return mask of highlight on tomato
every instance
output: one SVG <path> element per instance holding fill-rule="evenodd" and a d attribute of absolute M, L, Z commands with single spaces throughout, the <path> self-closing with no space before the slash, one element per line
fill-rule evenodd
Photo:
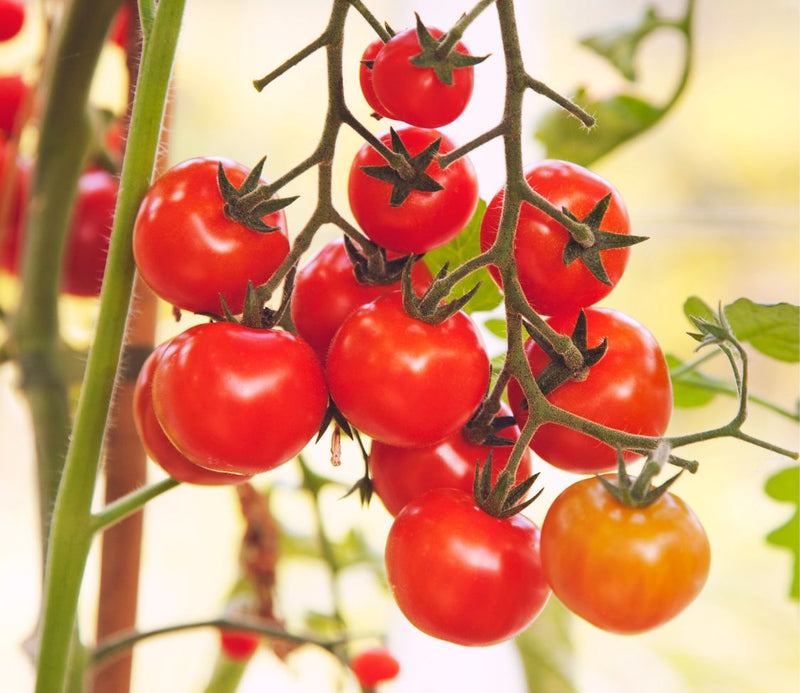
<path fill-rule="evenodd" d="M 667 492 L 646 507 L 627 507 L 614 498 L 597 478 L 591 477 L 570 485 L 553 501 L 543 521 L 541 539 L 541 554 L 544 573 L 556 597 L 571 611 L 597 627 L 614 633 L 629 634 L 641 633 L 658 627 L 676 616 L 701 592 L 709 573 L 710 549 L 707 536 L 699 520 L 689 506 L 674 494 Z"/>
<path fill-rule="evenodd" d="M 671 417 L 673 402 L 671 382 L 665 357 L 655 338 L 643 325 L 619 311 L 605 308 L 589 308 L 585 311 L 588 347 L 596 347 L 607 339 L 607 349 L 599 362 L 589 368 L 586 379 L 566 381 L 546 395 L 548 400 L 557 407 L 605 426 L 634 434 L 659 437 L 665 433 Z M 550 464 L 565 470 L 585 474 L 597 473 L 614 469 L 617 464 L 616 451 L 611 446 L 577 430 L 551 422 L 540 425 L 533 436 L 529 446 L 537 455 Z M 517 421 L 521 427 L 527 420 L 527 405 L 518 382 L 512 379 L 508 387 L 508 399 Z M 550 360 L 544 350 L 532 340 L 527 340 L 525 349 L 533 376 L 539 375 Z M 547 322 L 558 334 L 571 335 L 578 315 L 565 316 L 550 317 Z M 638 456 L 627 450 L 624 457 L 629 461 Z"/>
<path fill-rule="evenodd" d="M 457 489 L 439 488 L 428 491 L 405 506 L 395 519 L 388 534 L 385 551 L 387 577 L 393 597 L 406 618 L 420 630 L 436 638 L 466 646 L 487 646 L 512 638 L 531 623 L 545 605 L 550 593 L 542 568 L 539 545 L 541 532 L 534 522 L 520 513 L 501 519 L 484 512 L 469 494 Z"/>

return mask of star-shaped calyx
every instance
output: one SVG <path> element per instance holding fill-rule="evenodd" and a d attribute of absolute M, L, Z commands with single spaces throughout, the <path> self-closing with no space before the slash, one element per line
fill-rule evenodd
<path fill-rule="evenodd" d="M 419 42 L 422 49 L 420 53 L 410 59 L 411 63 L 420 68 L 429 68 L 433 69 L 440 81 L 449 86 L 453 84 L 453 71 L 460 68 L 471 67 L 485 60 L 488 56 L 475 56 L 462 53 L 453 49 L 449 50 L 445 55 L 440 55 L 440 48 L 448 39 L 448 33 L 439 39 L 435 38 L 429 31 L 420 18 L 419 14 L 416 14 L 416 29 Z"/>
<path fill-rule="evenodd" d="M 627 247 L 645 241 L 648 237 L 617 233 L 601 230 L 600 226 L 609 206 L 611 198 L 611 192 L 599 201 L 583 219 L 579 219 L 565 207 L 563 211 L 567 216 L 589 228 L 594 236 L 594 243 L 586 248 L 571 237 L 564 249 L 562 257 L 564 264 L 568 266 L 577 259 L 580 259 L 593 275 L 600 281 L 608 285 L 612 284 L 603 264 L 600 253 L 605 250 Z"/>
<path fill-rule="evenodd" d="M 423 255 L 407 255 L 389 260 L 385 249 L 372 243 L 371 247 L 365 246 L 365 250 L 359 250 L 351 239 L 345 235 L 344 244 L 346 252 L 353 266 L 354 275 L 359 283 L 367 285 L 383 285 L 392 284 L 401 280 L 404 268 L 409 260 L 413 263 L 420 259 Z"/>
<path fill-rule="evenodd" d="M 389 164 L 381 166 L 365 166 L 360 168 L 364 173 L 372 177 L 392 185 L 392 190 L 390 200 L 390 206 L 395 207 L 400 206 L 414 190 L 425 192 L 436 192 L 443 189 L 442 185 L 425 171 L 435 158 L 441 145 L 441 138 L 437 139 L 416 155 L 412 157 L 397 133 L 392 127 L 390 131 L 392 151 L 401 155 L 410 165 L 412 173 L 408 175 L 403 175 Z"/>
<path fill-rule="evenodd" d="M 573 343 L 583 357 L 583 365 L 580 370 L 576 371 L 568 366 L 562 356 L 556 352 L 554 348 L 535 331 L 529 325 L 525 324 L 526 331 L 551 359 L 536 377 L 536 381 L 543 394 L 547 395 L 564 383 L 575 378 L 600 361 L 607 351 L 607 338 L 604 337 L 600 344 L 590 348 L 587 343 L 587 322 L 585 312 L 581 309 L 571 336 Z"/>

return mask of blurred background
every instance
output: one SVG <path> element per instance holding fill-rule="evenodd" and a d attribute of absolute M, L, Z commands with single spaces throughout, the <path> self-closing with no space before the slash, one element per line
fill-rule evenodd
<path fill-rule="evenodd" d="M 692 74 L 681 101 L 656 127 L 592 166 L 620 190 L 628 205 L 634 233 L 652 237 L 634 249 L 623 281 L 602 304 L 620 309 L 647 325 L 666 351 L 688 359 L 693 348 L 681 304 L 695 294 L 713 306 L 744 296 L 758 302 L 798 302 L 798 3 L 791 0 L 697 0 Z M 698 475 L 681 479 L 676 490 L 700 516 L 712 544 L 712 571 L 704 592 L 682 615 L 654 632 L 633 638 L 609 635 L 573 618 L 569 623 L 576 689 L 582 693 L 612 693 L 644 686 L 649 693 L 787 693 L 798 690 L 798 604 L 789 600 L 790 554 L 767 545 L 763 537 L 790 517 L 792 506 L 771 501 L 763 493 L 764 481 L 789 461 L 745 443 L 716 441 L 692 447 L 689 453 L 701 462 Z M 250 166 L 267 154 L 266 177 L 275 179 L 314 148 L 326 107 L 323 54 L 316 54 L 258 94 L 250 84 L 316 37 L 327 21 L 329 3 L 319 0 L 285 3 L 234 0 L 224 3 L 188 0 L 178 51 L 169 138 L 169 162 L 205 155 L 224 155 Z M 139 624 L 144 628 L 217 615 L 237 574 L 237 555 L 243 526 L 234 491 L 183 486 L 152 502 L 146 510 Z M 31 427 L 10 366 L 0 368 L 0 662 L 4 691 L 28 691 L 33 685 L 33 669 L 20 644 L 35 629 L 41 591 Z M 527 691 L 518 654 L 511 644 L 476 651 L 445 644 L 417 633 L 391 606 L 374 574 L 366 568 L 346 572 L 341 590 L 351 628 L 366 633 L 387 631 L 389 645 L 403 667 L 399 677 L 385 691 Z M 584 84 L 597 96 L 617 92 L 626 85 L 605 62 L 578 44 L 579 37 L 639 21 L 647 2 L 564 0 L 558 3 L 516 2 L 528 72 L 565 94 Z M 133 690 L 160 693 L 203 690 L 218 646 L 214 632 L 197 631 L 149 641 L 136 649 Z M 502 109 L 502 57 L 494 11 L 489 10 L 467 30 L 464 40 L 473 54 L 492 54 L 476 71 L 475 95 L 464 116 L 443 130 L 462 143 L 497 123 Z M 305 646 L 282 664 L 263 647 L 247 671 L 240 691 L 355 691 L 332 658 Z M 307 561 L 285 561 L 279 573 L 279 603 L 290 625 L 302 622 L 303 610 L 331 608 L 326 568 Z M 665 31 L 648 38 L 636 66 L 643 79 L 635 91 L 658 103 L 667 99 L 679 77 L 684 47 L 679 35 Z M 380 552 L 391 519 L 377 500 L 363 510 L 356 499 L 332 492 L 322 498 L 335 536 L 359 526 L 376 552 Z M 446 28 L 472 5 L 464 1 L 416 2 L 372 0 L 370 10 L 397 30 L 411 25 L 418 10 L 426 23 Z M 350 12 L 345 43 L 345 91 L 353 112 L 377 134 L 387 126 L 372 120 L 357 83 L 358 61 L 373 32 L 355 11 Z M 798 368 L 753 356 L 752 391 L 792 410 L 798 395 Z M 298 533 L 308 530 L 312 515 L 303 501 L 279 489 L 297 482 L 295 468 L 270 473 L 276 515 Z M 784 447 L 797 449 L 797 424 L 754 406 L 745 430 Z M 728 421 L 736 402 L 722 399 L 705 409 L 676 410 L 670 433 L 695 431 Z M 485 200 L 503 184 L 502 151 L 494 142 L 473 153 Z M 314 467 L 348 485 L 360 477 L 362 465 L 356 450 L 346 446 L 342 468 L 330 469 L 325 439 L 308 453 Z M 109 47 L 96 91 L 98 101 L 118 109 L 126 92 L 118 80 L 123 57 Z M 283 193 L 302 196 L 288 211 L 289 234 L 301 228 L 315 201 L 315 176 L 310 173 L 291 183 Z M 339 209 L 349 216 L 343 180 L 360 142 L 350 130 L 342 130 L 333 169 Z M 88 341 L 95 313 L 93 301 L 64 299 L 64 318 L 74 342 Z M 544 152 L 532 133 L 550 104 L 531 93 L 526 100 L 526 161 L 535 162 Z M 539 523 L 551 499 L 574 478 L 542 468 L 543 496 L 526 512 Z M 18 43 L 0 52 L 0 71 L 20 69 L 36 41 L 36 26 L 28 26 Z M 85 633 L 93 631 L 97 569 L 96 555 L 88 566 L 81 618 Z M 159 342 L 179 330 L 165 305 L 156 338 Z M 680 17 L 684 2 L 659 0 L 655 4 L 664 15 Z M 14 281 L 2 276 L 0 290 L 5 301 L 14 300 Z M 334 233 L 323 228 L 320 243 Z M 576 127 L 575 137 L 592 137 Z"/>

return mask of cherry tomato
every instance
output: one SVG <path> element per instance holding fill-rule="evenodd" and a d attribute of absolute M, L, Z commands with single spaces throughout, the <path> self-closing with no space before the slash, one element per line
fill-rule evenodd
<path fill-rule="evenodd" d="M 372 63 L 384 45 L 383 39 L 376 39 L 367 46 L 362 56 L 359 68 L 359 82 L 363 96 L 376 115 L 389 118 L 394 118 L 378 99 L 375 93 L 372 80 L 372 66 L 364 63 Z"/>
<path fill-rule="evenodd" d="M 220 161 L 232 185 L 239 186 L 248 174 L 247 168 L 229 160 L 209 157 L 186 160 L 170 169 L 152 185 L 143 199 L 134 227 L 133 248 L 137 266 L 145 282 L 161 297 L 179 308 L 195 312 L 218 314 L 222 313 L 220 293 L 233 313 L 241 312 L 248 281 L 259 286 L 271 276 L 287 255 L 289 246 L 284 215 L 281 211 L 265 217 L 264 222 L 280 230 L 267 233 L 257 232 L 229 219 L 223 211 L 224 202 L 217 181 L 217 169 Z"/>
<path fill-rule="evenodd" d="M 399 448 L 373 440 L 370 451 L 369 464 L 375 491 L 389 512 L 395 517 L 406 504 L 429 489 L 442 487 L 455 488 L 472 493 L 476 463 L 486 461 L 491 452 L 492 458 L 492 479 L 494 483 L 508 460 L 512 449 L 512 445 L 479 445 L 467 441 L 462 428 L 440 443 L 419 448 Z M 518 468 L 516 476 L 517 483 L 522 482 L 531 475 L 531 455 L 527 449 Z M 519 436 L 519 429 L 514 425 L 498 431 L 498 436 L 514 440 Z M 510 412 L 504 407 L 500 414 L 505 415 Z"/>
<path fill-rule="evenodd" d="M 412 28 L 396 34 L 380 49 L 375 58 L 372 73 L 372 82 L 377 99 L 394 118 L 416 126 L 428 128 L 440 127 L 452 122 L 461 115 L 471 98 L 473 87 L 473 66 L 454 69 L 452 73 L 452 84 L 448 85 L 439 78 L 432 67 L 417 67 L 410 61 L 414 56 L 419 55 L 422 51 L 416 28 Z M 460 54 L 470 55 L 464 43 L 458 42 L 454 50 Z M 428 32 L 437 40 L 445 34 L 437 28 L 429 27 Z"/>
<path fill-rule="evenodd" d="M 626 634 L 640 633 L 661 625 L 681 612 L 702 590 L 709 572 L 710 550 L 708 539 L 696 515 L 681 499 L 667 492 L 651 505 L 643 508 L 632 508 L 622 505 L 605 489 L 597 478 L 588 478 L 571 485 L 557 497 L 548 510 L 542 527 L 541 552 L 545 575 L 555 595 L 571 611 L 603 630 Z"/>
<path fill-rule="evenodd" d="M 31 169 L 30 163 L 24 158 L 11 156 L 9 146 L 0 132 L 0 190 L 5 190 L 5 186 L 10 184 L 11 188 L 7 202 L 8 207 L 3 210 L 3 216 L 0 220 L 0 267 L 15 275 L 19 274 L 19 241 L 23 232 L 26 212 Z"/>
<path fill-rule="evenodd" d="M 313 437 L 321 424 L 328 401 L 322 368 L 311 347 L 293 334 L 277 330 L 257 330 L 233 323 L 220 322 L 195 326 L 175 337 L 161 358 L 153 378 L 153 404 L 158 421 L 173 445 L 194 463 L 211 470 L 244 474 L 253 474 L 273 469 L 294 457 Z"/>
<path fill-rule="evenodd" d="M 412 624 L 429 635 L 462 645 L 485 646 L 509 639 L 528 626 L 541 611 L 550 593 L 543 574 L 539 550 L 540 530 L 531 520 L 520 514 L 503 519 L 493 517 L 479 508 L 470 495 L 456 489 L 439 488 L 427 492 L 409 503 L 394 520 L 387 539 L 385 554 L 388 582 L 398 606 Z"/>
<path fill-rule="evenodd" d="M 117 11 L 109 31 L 108 40 L 115 44 L 127 52 L 129 48 L 129 36 L 131 21 L 131 11 L 128 4 L 123 3 Z"/>
<path fill-rule="evenodd" d="M 18 35 L 21 30 L 25 20 L 26 11 L 23 3 L 18 0 L 0 0 L 0 41 L 6 41 L 11 39 Z"/>
<path fill-rule="evenodd" d="M 164 352 L 171 344 L 167 341 L 154 350 L 145 361 L 139 373 L 134 390 L 133 401 L 134 423 L 147 455 L 174 479 L 187 483 L 201 485 L 211 485 L 234 484 L 247 480 L 247 476 L 217 472 L 200 467 L 189 460 L 172 444 L 165 434 L 154 412 L 152 394 L 153 375 Z"/>
<path fill-rule="evenodd" d="M 392 292 L 358 308 L 344 321 L 330 345 L 327 360 L 327 376 L 331 395 L 342 414 L 359 430 L 371 438 L 400 447 L 418 447 L 435 444 L 455 432 L 469 420 L 485 394 L 489 379 L 489 361 L 478 329 L 465 313 L 459 312 L 438 325 L 431 325 L 412 318 L 403 309 L 401 292 Z"/>
<path fill-rule="evenodd" d="M 376 647 L 357 653 L 350 661 L 350 667 L 362 687 L 366 689 L 373 689 L 381 682 L 393 679 L 399 674 L 400 665 L 393 655 L 384 648 Z"/>
<path fill-rule="evenodd" d="M 435 158 L 424 171 L 444 189 L 431 192 L 413 190 L 399 206 L 390 206 L 393 185 L 369 175 L 361 169 L 366 166 L 386 166 L 386 161 L 371 145 L 365 144 L 360 149 L 351 166 L 348 183 L 348 194 L 351 211 L 367 236 L 377 244 L 402 254 L 423 253 L 445 244 L 457 235 L 469 222 L 476 208 L 478 199 L 478 185 L 475 170 L 467 157 L 462 157 L 442 171 Z M 439 153 L 444 154 L 455 149 L 455 144 L 439 131 L 407 128 L 396 131 L 411 156 L 417 155 L 436 140 L 441 138 Z M 391 135 L 387 133 L 379 139 L 391 149 Z"/>
<path fill-rule="evenodd" d="M 355 277 L 353 267 L 346 251 L 343 239 L 339 238 L 326 244 L 298 271 L 295 280 L 291 306 L 292 319 L 298 334 L 314 348 L 320 358 L 324 360 L 331 340 L 345 318 L 358 307 L 382 295 L 400 289 L 400 282 L 382 285 L 371 285 L 360 283 Z M 420 296 L 433 280 L 424 262 L 416 262 L 412 269 L 412 280 L 415 291 Z"/>
<path fill-rule="evenodd" d="M 260 640 L 258 634 L 248 631 L 239 631 L 226 629 L 220 631 L 220 643 L 223 653 L 230 659 L 237 661 L 244 661 L 250 658 L 258 648 Z"/>
<path fill-rule="evenodd" d="M 29 92 L 29 88 L 20 75 L 15 74 L 0 76 L 0 132 L 9 135 L 15 131 L 15 126 L 19 117 L 19 113 Z"/>
<path fill-rule="evenodd" d="M 599 254 L 611 284 L 606 284 L 592 274 L 582 260 L 577 259 L 565 266 L 563 259 L 564 249 L 571 237 L 566 228 L 530 204 L 522 202 L 515 234 L 514 253 L 520 285 L 531 307 L 542 315 L 554 315 L 573 312 L 578 308 L 592 305 L 609 294 L 622 276 L 630 254 L 630 247 L 602 250 Z M 566 208 L 580 219 L 584 218 L 601 199 L 610 193 L 612 199 L 600 225 L 602 231 L 630 235 L 630 224 L 623 198 L 607 181 L 577 164 L 555 160 L 545 160 L 528 170 L 525 178 L 533 190 L 548 200 L 559 209 Z M 500 190 L 491 201 L 482 220 L 480 238 L 481 250 L 486 251 L 496 240 L 504 198 L 504 191 Z M 490 272 L 497 282 L 502 285 L 497 268 L 490 266 Z"/>
<path fill-rule="evenodd" d="M 606 353 L 598 363 L 590 368 L 585 380 L 567 382 L 555 388 L 546 398 L 556 406 L 595 422 L 631 433 L 652 436 L 661 436 L 665 432 L 671 416 L 673 399 L 668 369 L 664 355 L 652 334 L 638 322 L 618 311 L 591 307 L 585 311 L 587 322 L 587 339 L 589 347 L 598 345 L 605 336 L 608 340 Z M 616 451 L 612 447 L 576 430 L 552 423 L 545 423 L 537 429 L 530 444 L 534 452 L 547 462 L 562 469 L 587 474 L 614 469 L 617 464 Z M 509 403 L 520 426 L 528 419 L 520 385 L 513 379 L 508 386 Z M 550 360 L 539 346 L 530 339 L 526 344 L 526 353 L 535 377 Z M 577 317 L 556 316 L 548 320 L 549 325 L 559 333 L 570 335 Z M 624 456 L 630 460 L 637 456 L 627 451 Z"/>

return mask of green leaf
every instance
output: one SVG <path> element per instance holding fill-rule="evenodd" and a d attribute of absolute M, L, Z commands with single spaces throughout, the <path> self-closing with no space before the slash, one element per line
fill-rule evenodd
<path fill-rule="evenodd" d="M 703 300 L 696 296 L 691 296 L 684 302 L 683 309 L 685 315 L 689 320 L 693 317 L 701 318 L 711 323 L 717 323 L 717 317 L 715 313 Z"/>
<path fill-rule="evenodd" d="M 725 307 L 725 315 L 736 337 L 743 342 L 749 342 L 755 349 L 772 358 L 787 362 L 797 362 L 800 358 L 800 307 L 788 303 L 766 304 L 757 304 L 746 298 L 741 298 Z"/>
<path fill-rule="evenodd" d="M 674 406 L 684 408 L 688 408 L 704 406 L 713 400 L 718 390 L 718 381 L 708 378 L 701 373 L 693 369 L 681 372 L 677 376 L 674 372 L 685 365 L 683 361 L 671 354 L 665 354 L 672 382 Z"/>
<path fill-rule="evenodd" d="M 424 261 L 434 275 L 447 263 L 453 268 L 480 254 L 480 224 L 486 209 L 486 202 L 479 200 L 475 213 L 465 229 L 455 238 L 445 245 L 425 254 Z M 477 292 L 464 309 L 467 313 L 492 310 L 501 303 L 502 295 L 497 285 L 484 267 L 457 284 L 449 296 L 448 300 L 457 299 L 469 292 L 479 281 L 481 284 Z"/>
<path fill-rule="evenodd" d="M 768 534 L 766 540 L 769 544 L 788 549 L 792 555 L 792 575 L 789 596 L 796 600 L 800 597 L 800 466 L 795 465 L 780 471 L 772 476 L 766 481 L 765 490 L 767 495 L 777 501 L 792 503 L 794 507 L 793 516 L 785 523 Z"/>
<path fill-rule="evenodd" d="M 507 325 L 505 320 L 497 318 L 489 318 L 484 321 L 484 327 L 494 335 L 504 340 L 507 338 Z"/>
<path fill-rule="evenodd" d="M 650 128 L 664 113 L 663 109 L 638 97 L 625 93 L 601 100 L 594 100 L 588 97 L 584 89 L 579 89 L 573 98 L 575 102 L 596 118 L 597 126 L 590 131 L 586 131 L 576 119 L 567 117 L 561 109 L 555 109 L 547 113 L 540 122 L 534 135 L 545 147 L 545 157 L 568 160 L 584 166 L 588 166 L 623 143 Z"/>

